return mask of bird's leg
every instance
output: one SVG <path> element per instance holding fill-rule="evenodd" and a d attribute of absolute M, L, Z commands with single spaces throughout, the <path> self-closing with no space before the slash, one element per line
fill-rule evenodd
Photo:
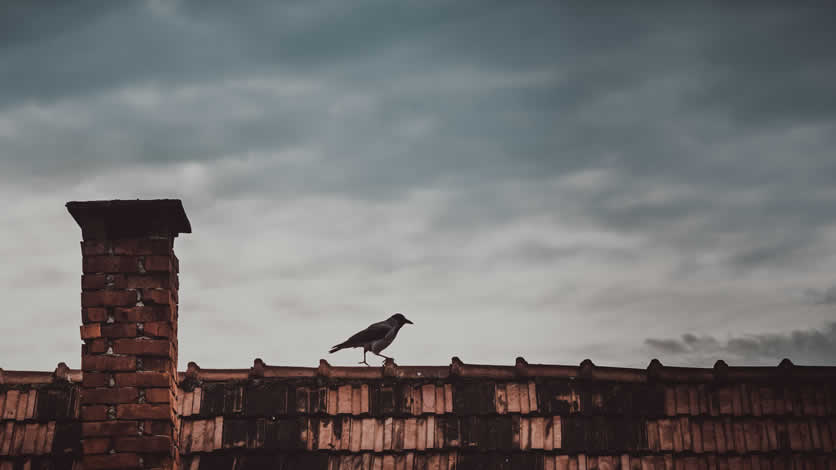
<path fill-rule="evenodd" d="M 364 349 L 364 356 L 363 361 L 359 362 L 359 364 L 366 364 L 364 365 L 371 366 L 367 363 L 366 356 L 367 350 Z"/>
<path fill-rule="evenodd" d="M 380 357 L 384 358 L 384 364 L 387 359 L 395 360 L 394 359 L 388 356 L 383 355 L 376 352 L 372 351 L 374 354 Z"/>

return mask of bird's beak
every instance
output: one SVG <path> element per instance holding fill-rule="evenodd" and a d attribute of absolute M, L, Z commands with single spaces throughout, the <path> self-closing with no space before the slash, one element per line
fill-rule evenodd
<path fill-rule="evenodd" d="M 410 324 L 414 324 L 413 322 L 407 319 L 405 319 L 404 322 Z"/>

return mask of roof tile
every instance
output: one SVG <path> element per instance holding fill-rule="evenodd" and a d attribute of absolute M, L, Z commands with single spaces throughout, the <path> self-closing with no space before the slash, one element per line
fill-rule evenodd
<path fill-rule="evenodd" d="M 352 409 L 352 385 L 344 385 L 339 387 L 338 392 L 338 402 L 337 413 L 342 414 L 350 414 Z"/>
<path fill-rule="evenodd" d="M 415 449 L 417 444 L 417 418 L 408 418 L 404 420 L 403 433 L 403 448 L 409 450 Z"/>
<path fill-rule="evenodd" d="M 361 388 L 357 386 L 351 387 L 351 414 L 356 415 L 360 415 L 362 412 L 362 395 Z"/>
<path fill-rule="evenodd" d="M 365 450 L 374 450 L 375 424 L 376 420 L 372 418 L 365 418 L 360 421 L 361 441 L 360 445 L 360 449 Z"/>
<path fill-rule="evenodd" d="M 360 414 L 368 414 L 370 411 L 370 395 L 369 384 L 363 383 L 360 387 Z"/>
<path fill-rule="evenodd" d="M 5 408 L 2 415 L 2 419 L 15 419 L 17 415 L 18 402 L 20 398 L 20 391 L 12 389 L 6 392 Z"/>
<path fill-rule="evenodd" d="M 200 387 L 196 387 L 192 393 L 192 399 L 191 414 L 195 415 L 199 415 L 201 410 L 202 390 Z"/>
<path fill-rule="evenodd" d="M 409 389 L 410 393 L 411 401 L 410 413 L 417 416 L 422 414 L 423 410 L 422 399 L 422 394 L 421 387 L 417 386 L 410 386 Z"/>
<path fill-rule="evenodd" d="M 554 449 L 555 439 L 554 435 L 555 419 L 558 417 L 546 416 L 544 419 L 544 440 L 543 449 L 547 451 L 551 451 Z"/>
<path fill-rule="evenodd" d="M 519 404 L 519 409 L 521 414 L 527 414 L 531 412 L 529 393 L 529 386 L 525 383 L 518 383 L 517 385 Z"/>
<path fill-rule="evenodd" d="M 14 431 L 15 423 L 11 421 L 7 421 L 4 425 L 3 434 L 3 438 L 0 442 L 0 455 L 8 455 L 10 454 L 14 436 Z"/>
<path fill-rule="evenodd" d="M 416 419 L 416 450 L 422 451 L 427 448 L 427 423 L 425 417 L 420 417 Z"/>

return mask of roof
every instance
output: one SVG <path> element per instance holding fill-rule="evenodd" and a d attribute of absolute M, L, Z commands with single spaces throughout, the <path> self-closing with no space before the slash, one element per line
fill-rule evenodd
<path fill-rule="evenodd" d="M 711 469 L 733 470 L 799 468 L 823 469 L 836 466 L 833 450 L 836 433 L 836 367 L 802 367 L 785 360 L 777 367 L 730 367 L 719 361 L 714 368 L 667 367 L 655 360 L 645 369 L 600 367 L 587 360 L 578 366 L 530 364 L 519 357 L 514 366 L 466 364 L 454 357 L 449 366 L 398 366 L 388 361 L 384 367 L 335 367 L 322 360 L 318 368 L 270 366 L 257 358 L 250 369 L 204 369 L 191 362 L 181 377 L 177 408 L 182 411 L 179 448 L 185 462 L 195 468 L 408 468 L 412 469 L 525 468 L 569 470 L 631 470 Z"/>
<path fill-rule="evenodd" d="M 178 445 L 184 469 L 308 468 L 421 469 L 516 468 L 568 470 L 728 470 L 836 469 L 836 367 L 794 366 L 788 359 L 773 367 L 731 367 L 720 361 L 712 368 L 667 367 L 654 359 L 646 369 L 600 367 L 587 360 L 578 366 L 530 364 L 520 357 L 513 366 L 467 364 L 454 357 L 448 366 L 400 366 L 388 361 L 384 367 L 336 367 L 323 360 L 317 368 L 271 366 L 258 359 L 247 369 L 204 369 L 191 362 L 181 374 L 176 403 L 180 422 Z M 80 453 L 77 384 L 83 373 L 60 364 L 53 372 L 0 371 L 0 469 L 7 458 L 32 468 L 69 468 Z"/>

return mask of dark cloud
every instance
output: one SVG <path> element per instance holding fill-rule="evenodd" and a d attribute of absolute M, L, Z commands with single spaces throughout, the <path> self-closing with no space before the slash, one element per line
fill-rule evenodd
<path fill-rule="evenodd" d="M 783 358 L 791 358 L 796 364 L 813 365 L 831 365 L 836 353 L 836 322 L 832 322 L 819 329 L 797 330 L 784 334 L 760 334 L 732 337 L 723 341 L 711 336 L 698 337 L 691 334 L 684 334 L 680 340 L 646 338 L 645 345 L 652 354 L 657 353 L 670 357 L 672 361 L 694 365 L 710 366 L 711 358 L 718 359 L 724 358 L 731 364 L 740 365 L 744 364 L 775 365 Z"/>
<path fill-rule="evenodd" d="M 814 304 L 819 305 L 831 305 L 836 304 L 836 285 L 826 289 L 805 289 L 804 294 L 806 298 Z"/>
<path fill-rule="evenodd" d="M 0 215 L 1 276 L 9 309 L 56 312 L 77 300 L 75 281 L 77 231 L 61 208 L 67 199 L 182 197 L 196 232 L 178 241 L 183 274 L 183 355 L 234 367 L 244 360 L 201 346 L 200 337 L 235 328 L 226 315 L 248 312 L 235 331 L 242 351 L 255 344 L 289 362 L 306 360 L 320 349 L 299 339 L 310 318 L 322 319 L 337 337 L 394 309 L 419 316 L 426 327 L 445 332 L 432 347 L 407 339 L 403 350 L 415 360 L 448 361 L 451 351 L 497 363 L 527 352 L 553 363 L 565 355 L 644 365 L 647 358 L 631 351 L 647 336 L 649 349 L 684 358 L 716 351 L 744 361 L 761 359 L 742 334 L 749 331 L 763 349 L 767 333 L 809 329 L 825 320 L 834 292 L 804 288 L 832 285 L 836 165 L 836 106 L 830 84 L 836 82 L 831 5 L 663 3 L 625 6 L 615 2 L 311 1 L 226 3 L 184 0 L 117 3 L 3 2 L 0 18 L 0 196 L 15 203 Z M 491 331 L 463 343 L 455 334 L 476 319 Z M 67 297 L 22 295 L 44 283 L 66 286 Z M 673 331 L 702 331 L 704 335 L 664 340 Z M 22 316 L 9 322 L 10 331 L 21 333 L 27 328 Z M 810 310 L 793 322 L 786 314 L 800 304 Z M 522 320 L 507 340 L 509 311 Z M 565 334 L 571 344 L 554 344 L 555 330 Z M 508 343 L 487 349 L 482 338 Z M 190 307 L 206 324 L 185 314 Z M 719 339 L 725 333 L 744 342 Z"/>

